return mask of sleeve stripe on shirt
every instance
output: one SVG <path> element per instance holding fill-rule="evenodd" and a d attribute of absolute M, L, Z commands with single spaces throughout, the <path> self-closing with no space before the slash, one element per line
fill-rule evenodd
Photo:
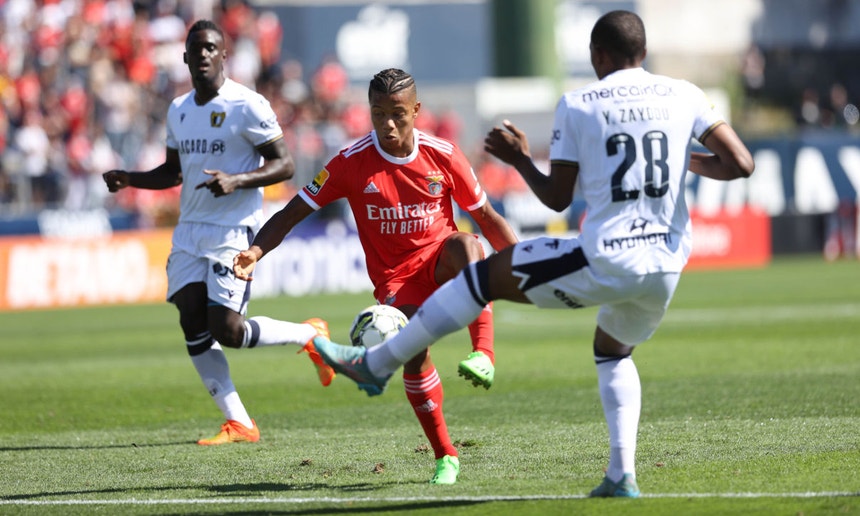
<path fill-rule="evenodd" d="M 704 144 L 704 142 L 707 138 L 713 131 L 715 129 L 726 122 L 722 121 L 723 120 L 717 122 L 712 125 L 698 138 L 697 138 L 700 143 Z"/>
<path fill-rule="evenodd" d="M 266 141 L 254 147 L 258 150 L 274 142 L 283 138 L 284 137 L 283 133 L 282 133 L 277 136 Z"/>
<path fill-rule="evenodd" d="M 481 192 L 481 197 L 478 202 L 466 208 L 467 211 L 470 212 L 475 210 L 483 206 L 487 201 L 487 196 L 485 192 Z"/>
<path fill-rule="evenodd" d="M 297 195 L 301 197 L 306 203 L 314 209 L 314 211 L 319 210 L 320 206 L 307 194 L 304 189 L 299 190 Z"/>
<path fill-rule="evenodd" d="M 373 141 L 372 137 L 369 132 L 366 136 L 359 140 L 349 147 L 344 151 L 344 156 L 347 157 L 351 156 L 353 154 L 360 152 L 369 146 L 373 145 Z"/>
<path fill-rule="evenodd" d="M 419 144 L 427 146 L 438 150 L 441 152 L 448 154 L 452 154 L 454 148 L 453 144 L 445 140 L 427 135 L 426 133 L 418 132 L 418 136 Z"/>

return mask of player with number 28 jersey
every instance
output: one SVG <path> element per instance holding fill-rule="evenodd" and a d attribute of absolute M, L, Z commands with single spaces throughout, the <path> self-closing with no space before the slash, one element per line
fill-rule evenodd
<path fill-rule="evenodd" d="M 587 201 L 587 209 L 580 239 L 589 264 L 605 273 L 626 275 L 659 272 L 681 272 L 690 252 L 691 231 L 688 211 L 684 198 L 684 177 L 689 166 L 689 152 L 669 152 L 680 148 L 678 142 L 690 142 L 692 137 L 703 141 L 708 133 L 723 120 L 700 89 L 689 82 L 649 73 L 642 68 L 618 70 L 602 80 L 565 94 L 557 105 L 549 160 L 579 163 L 578 190 Z"/>

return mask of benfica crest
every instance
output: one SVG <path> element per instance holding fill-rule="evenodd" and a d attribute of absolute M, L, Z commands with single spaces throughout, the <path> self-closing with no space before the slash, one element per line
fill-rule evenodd
<path fill-rule="evenodd" d="M 442 181 L 445 177 L 442 175 L 433 175 L 429 176 L 425 176 L 425 180 L 428 182 L 427 186 L 428 192 L 432 195 L 439 195 L 442 190 Z"/>

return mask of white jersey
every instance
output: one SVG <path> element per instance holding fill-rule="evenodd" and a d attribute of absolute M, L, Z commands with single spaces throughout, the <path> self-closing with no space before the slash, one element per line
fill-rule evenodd
<path fill-rule="evenodd" d="M 216 198 L 208 189 L 194 187 L 212 178 L 203 170 L 220 170 L 229 174 L 243 173 L 259 168 L 265 161 L 257 149 L 284 136 L 269 102 L 262 95 L 227 78 L 215 98 L 201 106 L 194 101 L 194 90 L 175 99 L 168 108 L 166 146 L 179 151 L 184 186 L 181 191 L 180 222 L 200 222 L 228 226 L 247 226 L 257 229 L 262 222 L 263 188 L 239 189 L 228 195 Z"/>
<path fill-rule="evenodd" d="M 607 274 L 619 275 L 682 271 L 690 252 L 691 226 L 684 194 L 692 138 L 701 139 L 723 120 L 699 88 L 689 82 L 652 74 L 640 68 L 617 71 L 580 89 L 564 94 L 556 109 L 550 153 L 550 161 L 576 162 L 580 165 L 577 186 L 587 204 L 581 239 L 583 250 L 590 266 Z"/>

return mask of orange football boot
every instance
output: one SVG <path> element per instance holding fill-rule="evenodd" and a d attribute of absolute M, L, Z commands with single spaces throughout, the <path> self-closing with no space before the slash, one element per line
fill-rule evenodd
<path fill-rule="evenodd" d="M 329 386 L 336 375 L 334 369 L 327 365 L 317 351 L 314 346 L 312 337 L 298 352 L 307 352 L 311 360 L 316 367 L 319 379 L 323 386 Z M 317 336 L 322 336 L 329 340 L 330 334 L 327 322 L 319 318 L 312 318 L 303 322 L 312 325 L 317 331 Z"/>
<path fill-rule="evenodd" d="M 254 420 L 252 419 L 253 428 L 247 428 L 241 423 L 234 420 L 229 420 L 221 426 L 221 431 L 215 436 L 211 438 L 198 440 L 197 444 L 205 446 L 217 445 L 242 442 L 257 442 L 260 438 L 260 432 Z"/>

